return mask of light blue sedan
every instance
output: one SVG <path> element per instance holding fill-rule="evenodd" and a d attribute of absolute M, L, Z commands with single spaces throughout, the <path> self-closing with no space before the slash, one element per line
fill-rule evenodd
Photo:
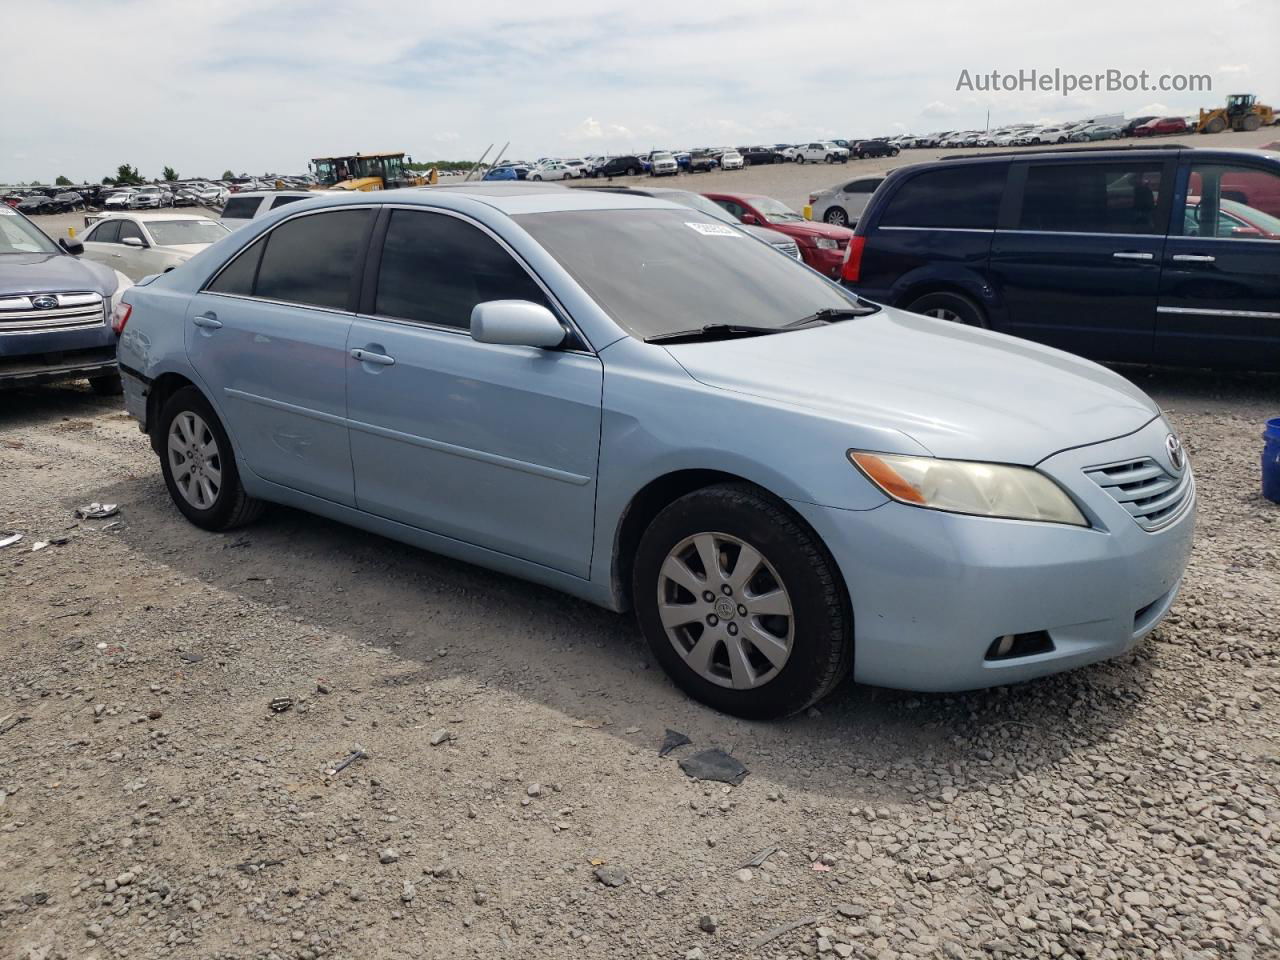
<path fill-rule="evenodd" d="M 794 713 L 829 693 L 843 679 L 921 690 L 956 690 L 1023 680 L 1123 654 L 1158 623 L 1175 599 L 1191 545 L 1196 491 L 1183 449 L 1155 403 L 1123 378 L 1085 360 L 1009 337 L 869 304 L 740 230 L 690 208 L 641 196 L 530 185 L 473 185 L 322 197 L 283 207 L 127 293 L 114 318 L 128 409 L 151 439 L 175 505 L 196 526 L 218 531 L 251 521 L 270 500 L 562 590 L 618 612 L 633 607 L 657 658 L 686 692 L 720 710 L 759 719 Z"/>

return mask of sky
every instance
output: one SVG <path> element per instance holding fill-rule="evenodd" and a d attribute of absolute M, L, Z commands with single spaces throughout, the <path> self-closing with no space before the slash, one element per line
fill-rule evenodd
<path fill-rule="evenodd" d="M 621 4 L 608 0 L 490 0 L 486 3 L 288 0 L 0 0 L 7 37 L 0 103 L 0 184 L 55 178 L 97 181 L 127 161 L 152 179 L 168 164 L 184 176 L 305 172 L 310 157 L 402 149 L 418 160 L 477 158 L 487 145 L 509 142 L 508 159 L 620 152 L 985 128 L 1020 121 L 1061 121 L 1103 114 L 1189 114 L 1234 92 L 1253 92 L 1280 110 L 1280 3 L 1275 0 L 1179 0 L 1054 4 L 984 0 L 862 0 L 650 0 Z M 1127 91 L 1074 93 L 956 90 L 961 73 L 1056 69 L 1081 75 L 1107 71 L 1210 75 L 1212 92 Z"/>

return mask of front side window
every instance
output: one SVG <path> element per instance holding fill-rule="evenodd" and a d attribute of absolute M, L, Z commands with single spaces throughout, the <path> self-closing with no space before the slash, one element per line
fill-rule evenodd
<path fill-rule="evenodd" d="M 260 266 L 254 292 L 257 297 L 345 311 L 349 306 L 357 258 L 361 250 L 372 211 L 367 209 L 333 211 L 297 217 L 281 224 L 270 232 Z"/>
<path fill-rule="evenodd" d="M 429 212 L 394 210 L 391 214 L 382 251 L 374 310 L 376 315 L 469 330 L 472 310 L 479 303 L 495 300 L 526 300 L 551 308 L 539 286 L 502 246 L 480 229 L 454 216 Z"/>
<path fill-rule="evenodd" d="M 140 229 L 137 224 L 132 221 L 125 220 L 120 222 L 120 232 L 119 236 L 120 242 L 130 239 L 135 239 L 145 244 L 145 240 Z"/>
<path fill-rule="evenodd" d="M 1244 239 L 1280 239 L 1280 174 L 1258 168 L 1221 164 L 1192 163 L 1183 218 L 1183 234 L 1189 236 Z"/>
<path fill-rule="evenodd" d="M 882 226 L 964 229 L 994 229 L 1009 167 L 1005 164 L 982 163 L 927 171 L 905 180 L 889 202 L 881 221 Z"/>
<path fill-rule="evenodd" d="M 1018 229 L 1041 231 L 1126 234 L 1162 234 L 1164 229 L 1157 217 L 1157 208 L 1162 191 L 1163 167 L 1159 162 L 1136 162 L 1049 164 L 1029 166 Z"/>
<path fill-rule="evenodd" d="M 90 242 L 113 243 L 119 242 L 120 236 L 120 221 L 113 220 L 103 222 L 97 225 L 87 238 Z"/>

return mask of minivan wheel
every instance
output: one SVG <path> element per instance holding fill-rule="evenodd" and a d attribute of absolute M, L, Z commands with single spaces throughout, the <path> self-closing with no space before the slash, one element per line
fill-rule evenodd
<path fill-rule="evenodd" d="M 848 222 L 848 217 L 845 211 L 840 206 L 833 206 L 826 211 L 823 218 L 827 223 L 839 226 L 847 226 Z"/>
<path fill-rule="evenodd" d="M 638 545 L 633 574 L 633 596 L 640 625 L 656 657 L 678 686 L 691 696 L 723 712 L 754 719 L 771 719 L 797 713 L 828 694 L 850 670 L 853 653 L 852 620 L 836 565 L 814 533 L 779 502 L 748 483 L 715 485 L 686 495 L 668 506 L 650 524 Z"/>
<path fill-rule="evenodd" d="M 948 321 L 972 326 L 987 327 L 985 314 L 977 304 L 966 296 L 954 292 L 944 291 L 926 294 L 904 307 L 908 311 Z"/>
<path fill-rule="evenodd" d="M 165 403 L 157 423 L 162 470 L 166 485 L 175 504 L 188 520 L 204 529 L 220 531 L 250 523 L 260 515 L 264 504 L 246 494 L 240 480 L 231 443 L 213 408 L 196 387 L 188 386 L 176 391 Z"/>

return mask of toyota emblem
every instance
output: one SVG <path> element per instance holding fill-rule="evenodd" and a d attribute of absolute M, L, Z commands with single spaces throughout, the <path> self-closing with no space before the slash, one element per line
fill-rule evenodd
<path fill-rule="evenodd" d="M 47 295 L 35 296 L 31 301 L 32 305 L 35 309 L 43 310 L 54 309 L 59 305 L 58 300 L 55 296 Z"/>
<path fill-rule="evenodd" d="M 1175 434 L 1169 434 L 1166 438 L 1165 445 L 1170 463 L 1176 472 L 1181 472 L 1185 464 L 1185 455 L 1182 443 Z"/>

